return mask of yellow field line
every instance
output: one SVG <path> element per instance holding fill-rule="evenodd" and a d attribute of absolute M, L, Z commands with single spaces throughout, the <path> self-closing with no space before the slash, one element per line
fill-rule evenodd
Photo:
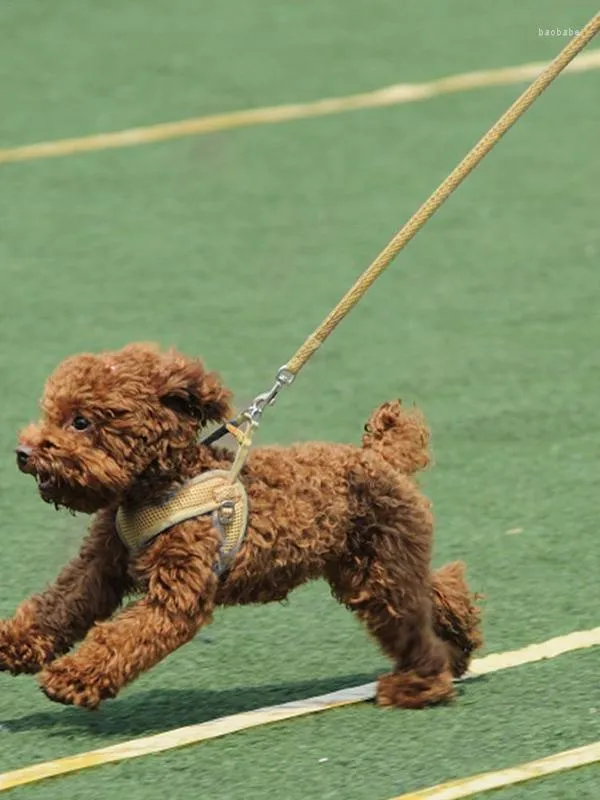
<path fill-rule="evenodd" d="M 130 740 L 108 747 L 26 767 L 0 774 L 0 791 L 104 764 L 117 762 L 174 749 L 248 729 L 344 706 L 361 703 L 372 698 L 375 692 L 375 682 L 323 695 L 232 715 L 146 737 Z M 517 650 L 491 655 L 474 661 L 470 672 L 466 679 L 552 658 L 568 652 L 600 645 L 600 627 L 585 631 L 578 631 Z"/>
<path fill-rule="evenodd" d="M 529 645 L 517 650 L 489 655 L 473 661 L 471 669 L 467 679 L 515 667 L 550 659 L 575 650 L 585 649 L 600 644 L 600 627 L 584 631 L 578 631 L 565 635 L 553 638 L 541 643 Z"/>
<path fill-rule="evenodd" d="M 600 741 L 582 747 L 557 753 L 548 757 L 516 766 L 452 781 L 411 793 L 404 794 L 392 800 L 456 800 L 508 786 L 518 784 L 555 773 L 570 770 L 600 761 Z"/>
<path fill-rule="evenodd" d="M 429 82 L 397 84 L 374 91 L 335 98 L 327 98 L 311 102 L 258 108 L 204 116 L 172 122 L 86 136 L 0 149 L 0 164 L 71 155 L 78 153 L 133 146 L 251 126 L 278 123 L 363 109 L 382 107 L 424 100 L 440 95 L 493 86 L 508 85 L 535 78 L 545 66 L 547 62 L 535 62 L 511 67 L 477 71 L 450 76 Z M 578 73 L 600 68 L 600 50 L 592 50 L 580 55 L 565 69 L 565 73 Z"/>

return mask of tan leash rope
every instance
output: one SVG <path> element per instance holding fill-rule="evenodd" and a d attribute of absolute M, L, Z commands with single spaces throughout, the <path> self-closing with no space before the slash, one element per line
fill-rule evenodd
<path fill-rule="evenodd" d="M 284 367 L 279 370 L 275 384 L 269 391 L 258 396 L 233 424 L 244 426 L 244 445 L 235 462 L 235 478 L 239 473 L 249 449 L 252 434 L 259 422 L 265 408 L 272 404 L 283 387 L 290 384 L 311 357 L 401 251 L 505 134 L 564 69 L 600 30 L 600 11 L 569 42 L 556 58 L 546 66 L 542 72 L 476 144 L 459 164 L 399 231 L 313 333 L 309 336 Z M 227 427 L 223 426 L 204 441 L 211 444 L 227 432 Z"/>
<path fill-rule="evenodd" d="M 560 73 L 600 30 L 600 13 L 598 13 L 567 45 L 499 119 L 400 230 L 314 332 L 306 340 L 285 366 L 290 374 L 295 376 L 315 352 L 401 251 L 496 144 Z"/>

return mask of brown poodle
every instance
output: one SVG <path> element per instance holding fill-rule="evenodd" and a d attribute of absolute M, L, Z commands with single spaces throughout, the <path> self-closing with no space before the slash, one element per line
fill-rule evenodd
<path fill-rule="evenodd" d="M 228 450 L 199 442 L 199 433 L 208 423 L 224 421 L 231 413 L 229 391 L 198 360 L 135 343 L 117 352 L 67 358 L 48 380 L 42 403 L 42 421 L 23 430 L 17 450 L 18 467 L 36 478 L 40 496 L 51 504 L 95 515 L 79 553 L 46 591 L 21 603 L 12 619 L 0 622 L 0 668 L 16 674 L 39 672 L 42 689 L 51 700 L 93 708 L 195 636 L 200 627 L 209 623 L 216 606 L 282 601 L 294 587 L 321 576 L 329 582 L 334 596 L 361 619 L 393 663 L 393 671 L 379 679 L 377 696 L 380 705 L 417 708 L 453 697 L 453 678 L 466 672 L 472 651 L 480 645 L 479 615 L 464 580 L 462 563 L 455 563 L 431 573 L 432 521 L 429 505 L 411 476 L 428 464 L 428 431 L 418 411 L 404 411 L 399 402 L 387 403 L 375 411 L 365 428 L 361 447 L 328 443 L 309 443 L 286 447 L 254 448 L 241 475 L 249 497 L 250 514 L 246 538 L 227 572 L 216 571 L 222 540 L 209 515 L 175 524 L 138 552 L 130 552 L 117 535 L 116 509 L 158 502 L 181 483 L 208 470 L 228 468 L 233 457 Z M 134 593 L 142 595 L 116 613 L 125 595 Z M 83 639 L 76 652 L 66 654 Z"/>

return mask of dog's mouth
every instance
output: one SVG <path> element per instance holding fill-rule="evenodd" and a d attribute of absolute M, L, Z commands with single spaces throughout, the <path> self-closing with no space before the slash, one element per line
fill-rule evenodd
<path fill-rule="evenodd" d="M 58 483 L 52 475 L 46 472 L 40 471 L 35 476 L 39 493 L 42 498 L 47 501 L 52 501 L 57 492 L 58 487 Z"/>
<path fill-rule="evenodd" d="M 45 472 L 40 472 L 35 475 L 39 495 L 43 501 L 54 506 L 56 509 L 65 508 L 74 512 L 78 510 L 87 511 L 87 506 L 83 507 L 72 496 L 68 486 L 52 474 Z"/>
<path fill-rule="evenodd" d="M 42 500 L 58 509 L 65 508 L 73 512 L 94 513 L 106 505 L 112 498 L 108 497 L 103 493 L 88 487 L 84 490 L 66 482 L 58 475 L 39 469 L 34 475 L 39 495 Z"/>
<path fill-rule="evenodd" d="M 27 444 L 21 444 L 16 448 L 17 464 L 21 472 L 31 476 L 35 480 L 39 497 L 45 502 L 58 508 L 65 508 L 71 511 L 91 514 L 115 502 L 119 487 L 112 487 L 108 480 L 101 481 L 107 474 L 96 475 L 93 471 L 85 470 L 75 457 L 68 456 L 63 459 L 45 457 L 45 453 L 40 453 Z"/>

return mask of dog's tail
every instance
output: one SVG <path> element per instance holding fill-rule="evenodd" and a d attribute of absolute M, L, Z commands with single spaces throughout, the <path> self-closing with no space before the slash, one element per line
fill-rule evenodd
<path fill-rule="evenodd" d="M 426 468 L 430 462 L 430 455 L 428 449 L 430 434 L 422 414 L 417 408 L 405 409 L 399 400 L 383 404 L 372 414 L 365 426 L 362 441 L 363 448 L 377 452 L 397 471 L 409 475 Z"/>

